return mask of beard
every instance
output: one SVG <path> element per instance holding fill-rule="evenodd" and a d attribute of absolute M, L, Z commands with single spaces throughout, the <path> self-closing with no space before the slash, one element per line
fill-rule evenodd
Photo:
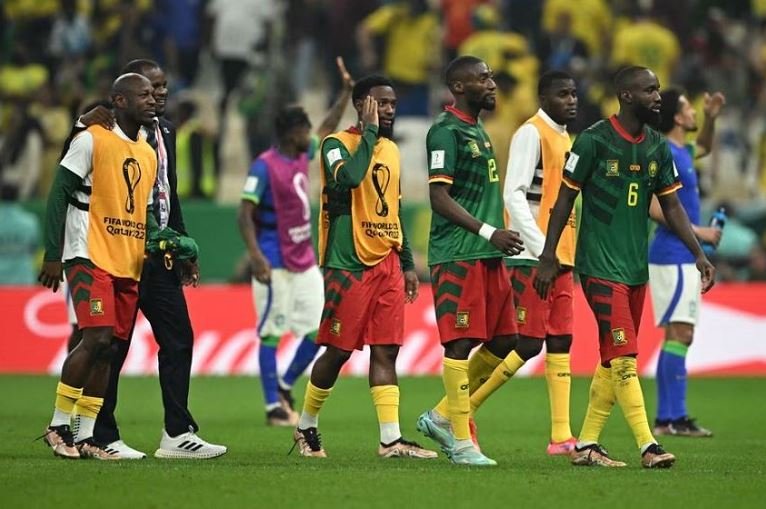
<path fill-rule="evenodd" d="M 378 136 L 380 137 L 384 137 L 388 139 L 393 139 L 394 123 L 392 122 L 390 126 L 386 126 L 380 125 L 378 127 Z"/>
<path fill-rule="evenodd" d="M 636 118 L 643 123 L 655 129 L 659 127 L 662 118 L 660 113 L 654 111 L 647 107 L 640 105 L 638 105 L 635 110 Z"/>
<path fill-rule="evenodd" d="M 492 97 L 484 97 L 482 100 L 480 105 L 482 110 L 491 111 L 495 110 L 496 106 L 496 98 Z"/>

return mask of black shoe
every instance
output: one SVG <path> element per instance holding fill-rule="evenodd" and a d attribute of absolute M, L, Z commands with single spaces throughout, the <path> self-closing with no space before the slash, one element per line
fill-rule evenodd
<path fill-rule="evenodd" d="M 305 457 L 326 457 L 326 453 L 323 448 L 321 442 L 321 437 L 316 427 L 311 427 L 306 429 L 302 429 L 296 428 L 294 432 L 294 443 L 287 455 L 291 454 L 297 445 L 298 446 L 299 454 Z"/>
<path fill-rule="evenodd" d="M 299 416 L 294 412 L 280 406 L 268 411 L 266 417 L 266 423 L 270 426 L 275 426 L 292 427 L 297 425 L 298 419 Z"/>
<path fill-rule="evenodd" d="M 663 447 L 657 443 L 653 443 L 642 453 L 641 460 L 642 466 L 645 468 L 668 468 L 672 466 L 676 459 L 674 455 L 665 451 Z"/>
<path fill-rule="evenodd" d="M 681 436 L 704 438 L 712 437 L 713 435 L 712 431 L 699 426 L 696 424 L 695 420 L 687 416 L 676 420 L 671 423 L 676 435 Z"/>
<path fill-rule="evenodd" d="M 293 397 L 291 393 L 291 389 L 283 389 L 282 387 L 278 387 L 278 393 L 279 397 L 283 405 L 291 411 L 295 410 L 294 406 L 295 402 Z"/>

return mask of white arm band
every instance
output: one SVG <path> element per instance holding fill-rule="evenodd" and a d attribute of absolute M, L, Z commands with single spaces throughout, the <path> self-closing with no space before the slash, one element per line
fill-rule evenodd
<path fill-rule="evenodd" d="M 489 241 L 496 230 L 496 228 L 486 223 L 483 223 L 479 230 L 478 234 L 486 240 Z"/>

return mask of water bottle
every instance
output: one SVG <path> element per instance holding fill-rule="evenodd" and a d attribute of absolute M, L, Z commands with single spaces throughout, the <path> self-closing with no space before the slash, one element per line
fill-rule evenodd
<path fill-rule="evenodd" d="M 719 209 L 715 211 L 713 215 L 709 224 L 711 228 L 712 227 L 721 230 L 723 229 L 727 219 L 726 211 L 724 207 L 720 207 Z M 702 245 L 703 250 L 708 257 L 712 256 L 716 250 L 716 246 L 711 243 L 703 242 Z"/>

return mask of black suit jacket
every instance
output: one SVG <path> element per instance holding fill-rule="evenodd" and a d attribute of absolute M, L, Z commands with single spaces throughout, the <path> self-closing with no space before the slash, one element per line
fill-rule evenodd
<path fill-rule="evenodd" d="M 176 152 L 176 130 L 174 125 L 169 121 L 160 117 L 159 122 L 162 138 L 167 151 L 168 165 L 168 178 L 170 189 L 170 214 L 168 226 L 174 230 L 184 235 L 188 235 L 183 218 L 182 210 L 178 196 L 177 191 Z M 66 140 L 59 160 L 61 160 L 69 149 L 73 138 L 79 133 L 86 129 L 75 125 L 72 129 L 69 136 Z"/>

